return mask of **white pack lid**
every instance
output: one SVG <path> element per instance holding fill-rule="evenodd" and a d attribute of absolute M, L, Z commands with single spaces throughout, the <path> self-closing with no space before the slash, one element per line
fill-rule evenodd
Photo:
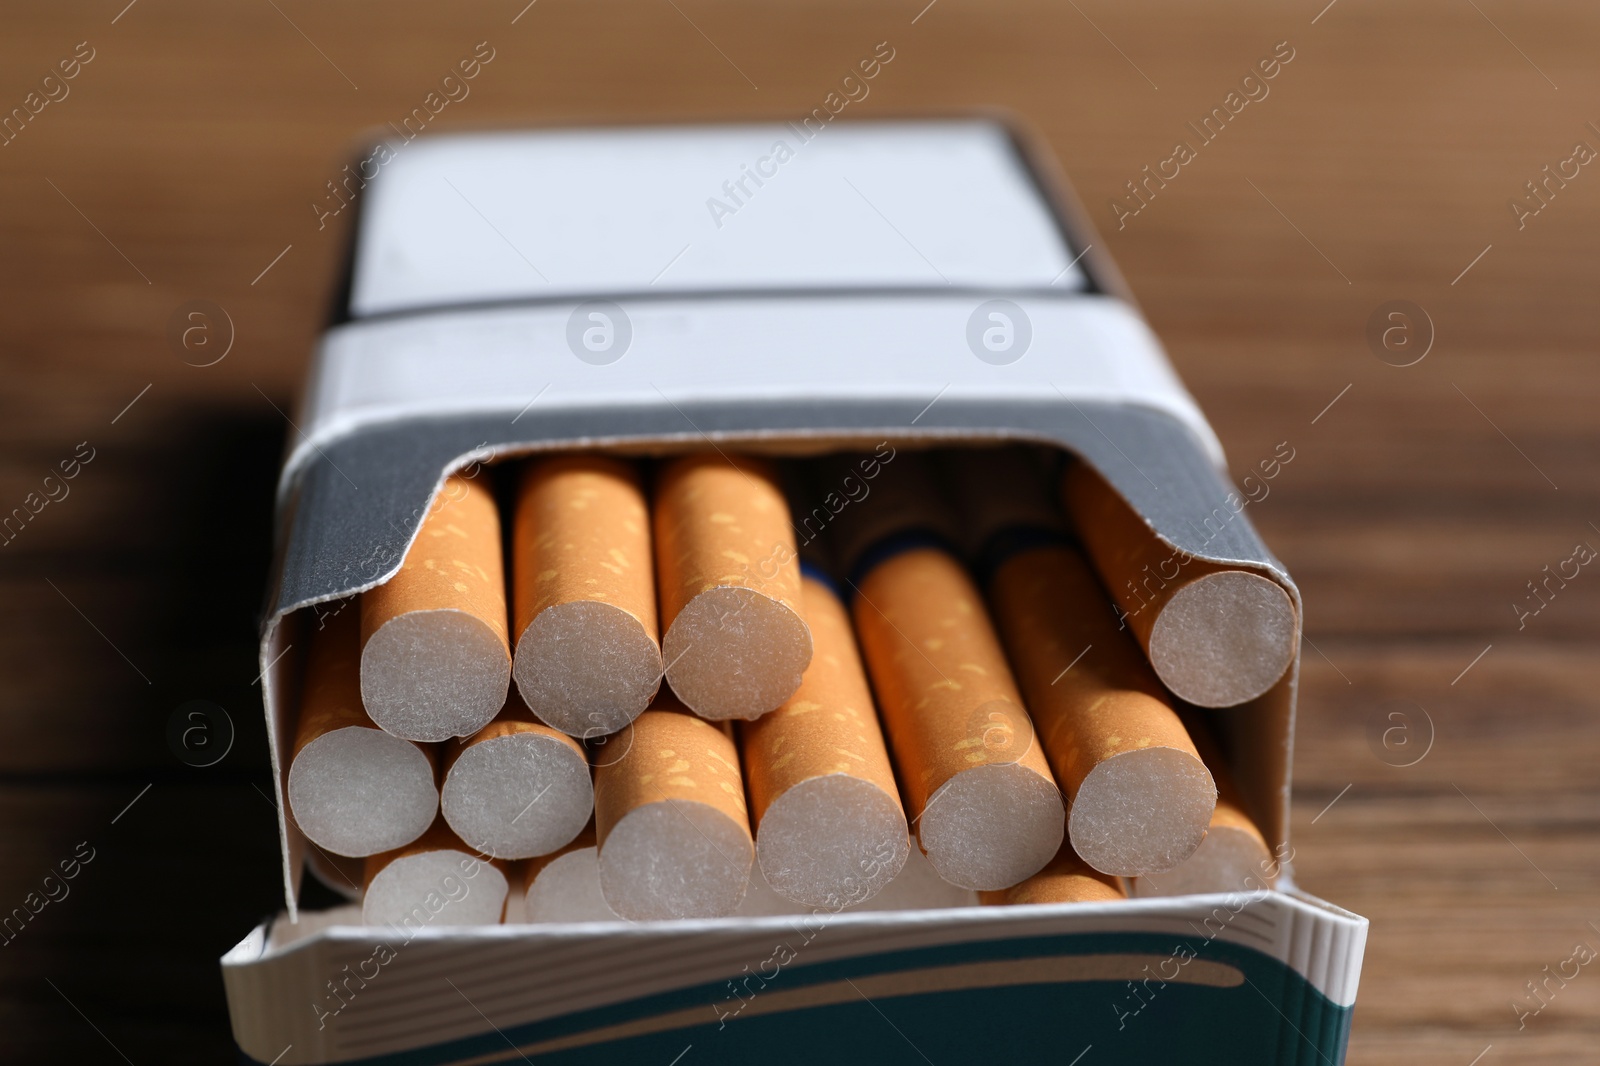
<path fill-rule="evenodd" d="M 566 130 L 445 136 L 392 145 L 363 196 L 348 313 L 354 318 L 457 303 L 749 290 L 939 289 L 1082 290 L 1087 279 L 1006 128 L 988 120 L 837 123 L 815 130 L 796 124 Z"/>

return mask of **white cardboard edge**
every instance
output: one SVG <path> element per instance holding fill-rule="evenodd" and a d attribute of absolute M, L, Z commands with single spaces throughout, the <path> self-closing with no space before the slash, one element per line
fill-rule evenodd
<path fill-rule="evenodd" d="M 1027 403 L 1099 401 L 1139 405 L 1166 412 L 1190 429 L 1219 468 L 1224 462 L 1220 443 L 1167 361 L 1159 342 L 1135 310 L 1115 298 L 1072 294 L 934 294 L 920 295 L 756 297 L 643 300 L 622 307 L 573 304 L 464 310 L 351 323 L 330 329 L 320 345 L 279 487 L 280 505 L 288 498 L 304 465 L 335 441 L 369 426 L 417 417 L 459 414 L 527 415 L 531 442 L 538 440 L 537 414 L 555 409 L 621 408 L 697 402 L 874 400 L 923 406 L 945 398 Z M 1011 336 L 1030 335 L 1023 353 L 1010 363 L 985 362 L 969 343 L 969 332 L 997 328 L 1001 340 L 1012 311 L 984 306 L 1002 298 L 1022 311 Z M 591 324 L 603 335 L 608 321 L 613 341 L 627 333 L 626 349 L 597 355 L 615 362 L 591 364 L 574 353 Z"/>
<path fill-rule="evenodd" d="M 807 963 L 869 956 L 883 948 L 882 934 L 900 932 L 893 949 L 1035 935 L 1117 932 L 1192 936 L 1197 921 L 1257 911 L 1271 933 L 1223 919 L 1211 938 L 1259 951 L 1294 969 L 1334 1005 L 1346 1009 L 1355 1002 L 1368 928 L 1367 920 L 1291 887 L 1280 891 L 1137 899 L 1101 904 L 1057 904 L 835 914 L 826 919 L 832 938 L 808 949 Z M 468 974 L 487 957 L 506 959 L 505 948 L 533 954 L 565 945 L 581 945 L 587 963 L 618 959 L 605 984 L 581 993 L 593 1001 L 572 1009 L 584 1009 L 719 978 L 749 962 L 749 941 L 768 934 L 793 934 L 797 915 L 636 923 L 604 922 L 419 929 L 405 943 L 431 945 L 411 963 L 410 974 L 390 986 L 444 974 Z M 398 938 L 366 926 L 334 924 L 281 944 L 276 941 L 281 921 L 259 925 L 221 960 L 237 1040 L 245 1051 L 265 1062 L 294 1044 L 283 1063 L 317 1062 L 336 1050 L 313 1024 L 317 1014 L 305 1002 L 288 1009 L 283 993 L 310 995 L 323 990 L 315 977 L 337 972 L 346 955 L 368 955 L 377 942 Z M 671 936 L 709 947 L 643 973 L 624 964 Z M 430 1041 L 437 1042 L 482 1034 L 482 1017 L 448 1003 Z M 496 1013 L 497 1025 L 514 1025 L 543 1016 L 537 1007 L 527 1018 L 511 1017 L 503 1006 Z M 540 977 L 532 977 L 524 999 L 539 1004 Z M 365 1053 L 385 1053 L 400 1049 L 373 1047 Z"/>

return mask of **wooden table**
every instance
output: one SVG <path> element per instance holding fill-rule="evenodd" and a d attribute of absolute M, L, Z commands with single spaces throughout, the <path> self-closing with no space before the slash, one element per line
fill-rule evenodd
<path fill-rule="evenodd" d="M 67 488 L 1 548 L 0 913 L 9 912 L 76 851 L 94 856 L 0 952 L 0 1053 L 9 1061 L 217 1061 L 231 1054 L 216 957 L 278 903 L 276 842 L 255 684 L 254 621 L 269 550 L 270 495 L 289 408 L 327 305 L 349 214 L 319 229 L 317 203 L 360 127 L 400 122 L 479 41 L 495 58 L 431 126 L 802 115 L 884 40 L 896 55 L 850 114 L 881 116 L 996 105 L 1021 113 L 1052 143 L 1239 472 L 1287 441 L 1296 457 L 1249 512 L 1300 582 L 1308 606 L 1294 829 L 1303 885 L 1372 919 L 1352 1063 L 1580 1062 L 1600 1039 L 1600 975 L 1573 978 L 1520 1030 L 1513 1004 L 1583 943 L 1600 948 L 1599 577 L 1581 568 L 1532 616 L 1529 586 L 1600 537 L 1595 295 L 1600 175 L 1571 160 L 1576 142 L 1600 148 L 1600 80 L 1592 58 L 1600 8 L 1572 2 L 1531 9 L 1497 0 L 1277 4 L 880 2 L 747 5 L 713 0 L 459 5 L 99 0 L 69 7 L 35 1 L 8 6 L 0 39 L 0 107 L 19 106 L 57 63 L 92 54 L 0 151 L 1 514 L 22 503 L 61 461 L 93 453 Z M 1294 57 L 1130 218 L 1109 206 L 1181 139 L 1283 41 Z M 233 752 L 208 769 L 178 763 L 164 735 L 172 712 L 191 698 L 220 703 L 239 728 Z M 226 309 L 236 337 L 221 363 L 186 366 L 168 336 L 180 306 L 203 298 Z M 1421 305 L 1437 336 L 1421 363 L 1368 345 L 1368 318 L 1392 299 Z M 1568 173 L 1536 215 L 1509 207 L 1546 165 Z"/>

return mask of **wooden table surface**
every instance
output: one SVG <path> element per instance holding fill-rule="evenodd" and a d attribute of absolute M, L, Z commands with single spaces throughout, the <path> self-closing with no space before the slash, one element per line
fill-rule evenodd
<path fill-rule="evenodd" d="M 255 677 L 254 628 L 267 561 L 270 495 L 292 403 L 338 267 L 348 214 L 319 229 L 315 203 L 361 128 L 402 120 L 479 41 L 495 58 L 430 128 L 542 122 L 795 117 L 819 105 L 850 68 L 886 40 L 896 55 L 849 115 L 880 116 L 996 105 L 1017 111 L 1050 141 L 1239 472 L 1287 441 L 1296 456 L 1249 513 L 1302 586 L 1307 609 L 1293 832 L 1302 884 L 1373 922 L 1352 1041 L 1352 1063 L 1569 1063 L 1591 1059 L 1600 1033 L 1600 975 L 1548 983 L 1543 1010 L 1519 1020 L 1514 1005 L 1583 944 L 1600 949 L 1599 577 L 1571 561 L 1579 544 L 1600 545 L 1596 294 L 1600 175 L 1582 164 L 1600 145 L 1600 7 L 1484 0 L 1196 4 L 810 0 L 785 5 L 693 0 L 465 4 L 30 0 L 7 5 L 0 40 L 0 108 L 27 107 L 33 91 L 61 96 L 9 130 L 0 154 L 0 514 L 25 501 L 61 461 L 92 454 L 67 488 L 0 549 L 0 912 L 9 912 L 75 852 L 92 856 L 56 899 L 0 948 L 0 1058 L 21 1062 L 224 1062 L 232 1055 L 216 958 L 278 904 L 277 851 Z M 1276 47 L 1294 55 L 1224 130 L 1122 224 L 1109 202 L 1156 165 Z M 215 767 L 183 766 L 165 740 L 170 715 L 192 698 L 219 703 L 239 728 L 235 748 Z M 182 304 L 203 298 L 225 308 L 236 334 L 225 360 L 202 368 L 180 361 L 169 327 Z M 1422 362 L 1379 358 L 1367 340 L 1368 319 L 1393 299 L 1422 306 L 1436 336 Z M 1565 567 L 1536 615 L 1528 586 Z M 1535 201 L 1524 183 L 1562 172 Z M 39 86 L 65 60 L 76 77 Z"/>

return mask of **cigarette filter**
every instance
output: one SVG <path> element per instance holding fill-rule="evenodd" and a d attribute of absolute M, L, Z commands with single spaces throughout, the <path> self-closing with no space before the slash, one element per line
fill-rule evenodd
<path fill-rule="evenodd" d="M 848 615 L 831 586 L 808 574 L 802 580 L 801 598 L 816 650 L 798 691 L 776 710 L 741 727 L 743 758 L 756 832 L 756 855 L 765 880 L 779 895 L 804 905 L 836 910 L 871 899 L 901 871 L 909 848 L 906 820 Z"/>
<path fill-rule="evenodd" d="M 687 712 L 675 699 L 664 695 L 623 733 L 624 754 L 596 767 L 596 825 L 601 887 L 606 902 L 619 916 L 633 920 L 723 916 L 735 910 L 745 892 L 754 856 L 737 753 L 726 726 L 709 723 Z"/>
<path fill-rule="evenodd" d="M 498 512 L 488 479 L 454 475 L 448 478 L 396 575 L 361 596 L 361 694 L 367 711 L 381 728 L 405 739 L 434 742 L 474 733 L 490 721 L 505 704 L 511 669 Z"/>
<path fill-rule="evenodd" d="M 433 821 L 440 802 L 433 751 L 380 730 L 363 711 L 359 683 L 359 622 L 356 604 L 351 600 L 334 613 L 322 616 L 322 628 L 311 634 L 300 714 L 287 782 L 288 806 L 296 824 L 313 844 L 337 855 L 363 857 L 399 847 L 419 838 Z"/>
<path fill-rule="evenodd" d="M 772 468 L 762 461 L 707 452 L 670 461 L 660 472 L 654 518 L 660 606 L 666 630 L 662 648 L 666 675 L 677 697 L 696 713 L 708 719 L 755 718 L 777 707 L 795 691 L 812 654 L 811 638 L 799 605 L 799 565 L 788 509 Z"/>
<path fill-rule="evenodd" d="M 1229 892 L 1260 891 L 1273 885 L 1280 868 L 1261 831 L 1244 810 L 1244 801 L 1213 738 L 1203 724 L 1192 715 L 1187 718 L 1190 733 L 1217 783 L 1218 798 L 1206 838 L 1187 860 L 1165 873 L 1138 877 L 1132 881 L 1133 896 L 1140 897 Z"/>
<path fill-rule="evenodd" d="M 1155 536 L 1146 522 L 1097 474 L 1082 463 L 1074 463 L 1064 478 L 1064 496 L 1081 539 L 1157 675 L 1180 699 L 1205 707 L 1233 706 L 1261 696 L 1287 671 L 1299 643 L 1299 621 L 1292 601 L 1283 587 L 1258 573 L 1203 561 L 1173 548 Z"/>
<path fill-rule="evenodd" d="M 526 921 L 531 922 L 615 921 L 618 917 L 605 902 L 600 885 L 595 831 L 592 822 L 564 847 L 548 855 L 528 860 L 523 869 L 523 879 L 526 886 Z"/>
<path fill-rule="evenodd" d="M 499 924 L 504 911 L 509 883 L 503 865 L 474 854 L 439 818 L 421 838 L 407 846 L 367 858 L 361 918 L 366 925 L 413 927 Z"/>
<path fill-rule="evenodd" d="M 941 877 L 959 886 L 982 890 L 1007 888 L 1038 871 L 1058 852 L 1064 833 L 1061 797 L 1043 754 L 1033 741 L 1032 727 L 978 592 L 957 560 L 944 550 L 926 547 L 909 549 L 879 562 L 863 579 L 854 606 L 855 621 L 921 847 Z"/>
<path fill-rule="evenodd" d="M 768 883 L 757 862 L 752 868 L 745 895 L 731 916 L 735 918 L 752 918 L 785 915 L 794 916 L 811 914 L 814 909 L 779 894 Z"/>
<path fill-rule="evenodd" d="M 481 853 L 503 859 L 520 859 L 550 853 L 570 842 L 592 818 L 593 792 L 588 759 L 581 745 L 569 736 L 535 720 L 515 697 L 495 720 L 464 741 L 447 741 L 441 803 L 443 817 L 453 831 Z"/>
<path fill-rule="evenodd" d="M 574 736 L 593 737 L 618 731 L 643 712 L 654 698 L 662 676 L 648 510 L 635 467 L 624 461 L 593 455 L 556 457 L 529 463 L 522 478 L 513 528 L 514 676 L 523 699 L 541 721 Z"/>
<path fill-rule="evenodd" d="M 1070 845 L 1064 845 L 1060 852 L 1043 870 L 1009 889 L 980 893 L 980 902 L 986 905 L 1047 904 L 1116 901 L 1126 898 L 1126 894 L 1116 878 L 1093 869 L 1074 853 Z"/>
<path fill-rule="evenodd" d="M 1212 777 L 1136 644 L 1119 627 L 1094 572 L 1074 547 L 1058 543 L 1020 551 L 997 566 L 989 584 L 995 612 L 1045 752 L 1069 801 L 1068 832 L 1072 847 L 1092 868 L 1124 877 L 1170 870 L 1192 855 L 1206 835 L 1217 793 Z"/>

